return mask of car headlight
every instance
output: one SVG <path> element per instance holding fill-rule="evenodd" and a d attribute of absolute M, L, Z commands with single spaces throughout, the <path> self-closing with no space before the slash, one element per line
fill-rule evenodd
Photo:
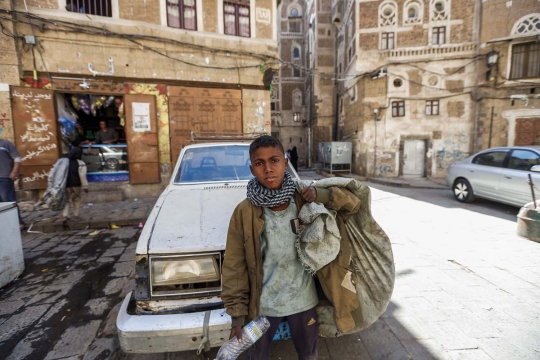
<path fill-rule="evenodd" d="M 152 286 L 186 284 L 219 281 L 219 273 L 216 259 L 211 257 L 205 257 L 203 258 L 191 258 L 169 259 L 153 259 L 151 267 L 152 269 Z"/>

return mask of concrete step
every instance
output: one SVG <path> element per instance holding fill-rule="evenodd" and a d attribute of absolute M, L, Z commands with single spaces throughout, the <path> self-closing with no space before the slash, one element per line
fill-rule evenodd
<path fill-rule="evenodd" d="M 82 197 L 82 203 L 99 203 L 112 202 L 121 201 L 124 199 L 124 195 L 122 191 L 118 190 L 110 191 L 94 191 L 90 190 L 87 194 L 83 192 Z"/>

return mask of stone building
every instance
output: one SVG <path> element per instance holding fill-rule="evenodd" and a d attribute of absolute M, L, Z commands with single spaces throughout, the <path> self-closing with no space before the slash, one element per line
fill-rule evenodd
<path fill-rule="evenodd" d="M 59 119 L 76 115 L 79 119 L 78 136 L 93 141 L 101 119 L 116 131 L 120 145 L 84 148 L 89 164 L 90 180 L 104 184 L 103 188 L 119 188 L 125 196 L 138 197 L 158 194 L 169 179 L 181 148 L 191 137 L 191 131 L 201 134 L 227 134 L 271 132 L 270 85 L 272 69 L 279 69 L 277 45 L 277 0 L 95 0 L 0 0 L 0 136 L 15 143 L 23 156 L 21 185 L 24 190 L 41 190 L 46 187 L 48 173 L 54 163 L 67 149 L 71 128 L 60 124 Z"/>
<path fill-rule="evenodd" d="M 275 75 L 272 87 L 272 133 L 281 140 L 286 150 L 296 147 L 299 157 L 298 161 L 300 166 L 305 166 L 307 157 L 306 126 L 306 102 L 305 94 L 306 73 L 303 69 L 306 65 L 306 37 L 305 33 L 306 27 L 305 18 L 306 4 L 305 0 L 286 0 L 281 2 L 278 9 L 278 47 L 282 65 Z"/>
<path fill-rule="evenodd" d="M 339 127 L 335 139 L 353 142 L 353 171 L 366 176 L 385 177 L 407 176 L 414 177 L 444 177 L 448 165 L 468 156 L 472 152 L 475 103 L 473 94 L 477 81 L 477 65 L 482 60 L 477 43 L 479 2 L 468 0 L 408 0 L 348 1 L 334 1 L 332 18 L 338 29 L 337 42 L 338 107 L 336 121 Z"/>
<path fill-rule="evenodd" d="M 482 3 L 480 42 L 481 54 L 486 58 L 480 64 L 478 74 L 479 87 L 476 97 L 478 101 L 476 112 L 476 137 L 474 145 L 474 151 L 496 146 L 529 145 L 540 145 L 540 2 L 533 0 L 511 1 L 501 1 L 491 0 Z M 490 65 L 486 59 L 490 59 Z"/>

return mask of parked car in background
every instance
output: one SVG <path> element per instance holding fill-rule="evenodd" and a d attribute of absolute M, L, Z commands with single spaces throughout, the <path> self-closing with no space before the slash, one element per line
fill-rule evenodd
<path fill-rule="evenodd" d="M 530 173 L 534 184 L 540 188 L 540 146 L 516 146 L 512 147 L 500 147 L 484 150 L 464 160 L 451 165 L 447 171 L 446 182 L 452 189 L 454 196 L 457 201 L 466 203 L 471 202 L 477 197 L 483 198 L 520 207 L 532 201 L 531 189 L 528 182 Z M 540 195 L 538 190 L 535 195 Z"/>
<path fill-rule="evenodd" d="M 209 143 L 189 145 L 182 150 L 170 183 L 158 199 L 142 231 L 137 244 L 135 266 L 136 288 L 124 299 L 117 318 L 117 328 L 122 349 L 128 353 L 146 353 L 171 352 L 198 349 L 204 337 L 208 337 L 211 347 L 218 346 L 228 340 L 232 320 L 226 313 L 220 297 L 221 289 L 221 271 L 229 222 L 234 209 L 246 196 L 246 185 L 253 176 L 250 171 L 249 143 Z M 290 164 L 288 170 L 295 179 L 299 177 Z"/>

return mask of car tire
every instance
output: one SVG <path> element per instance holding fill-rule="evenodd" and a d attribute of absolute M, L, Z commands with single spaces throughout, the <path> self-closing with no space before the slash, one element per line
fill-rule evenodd
<path fill-rule="evenodd" d="M 468 203 L 473 202 L 475 198 L 472 186 L 466 179 L 459 179 L 454 182 L 452 189 L 455 199 L 460 202 L 464 203 Z"/>

